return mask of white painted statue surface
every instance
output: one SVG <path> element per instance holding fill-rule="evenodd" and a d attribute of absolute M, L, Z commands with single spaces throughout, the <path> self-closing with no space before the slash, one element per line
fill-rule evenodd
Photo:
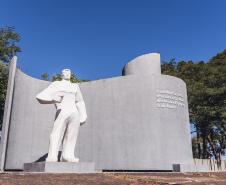
<path fill-rule="evenodd" d="M 86 110 L 84 101 L 78 84 L 70 82 L 71 72 L 69 69 L 64 69 L 62 72 L 62 80 L 53 82 L 45 89 L 36 96 L 38 101 L 43 104 L 55 104 L 57 110 L 56 114 L 56 118 L 54 123 L 52 132 L 50 136 L 48 156 L 46 160 L 48 162 L 58 162 L 58 152 L 60 147 L 63 141 L 61 161 L 70 162 L 79 162 L 79 159 L 74 156 L 74 152 L 80 124 L 85 122 L 87 118 Z"/>

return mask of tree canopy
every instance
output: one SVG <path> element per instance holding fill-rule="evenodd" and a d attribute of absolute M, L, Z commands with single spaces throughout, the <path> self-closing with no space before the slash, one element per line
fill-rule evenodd
<path fill-rule="evenodd" d="M 0 28 L 0 128 L 1 130 L 4 110 L 4 104 L 6 96 L 7 87 L 8 75 L 8 64 L 13 56 L 17 54 L 16 53 L 21 51 L 20 47 L 18 46 L 17 45 L 17 44 L 20 40 L 20 35 L 16 33 L 13 27 L 7 27 L 3 28 Z"/>
<path fill-rule="evenodd" d="M 4 63 L 9 63 L 11 59 L 16 53 L 21 51 L 20 47 L 16 45 L 20 40 L 21 39 L 19 34 L 15 32 L 14 28 L 12 27 L 6 27 L 4 28 L 0 28 L 0 61 L 2 61 Z"/>
<path fill-rule="evenodd" d="M 198 62 L 188 61 L 183 61 L 177 62 L 174 60 L 162 64 L 162 70 L 163 74 L 166 74 L 179 77 L 185 81 L 187 86 L 190 122 L 195 128 L 196 135 L 193 139 L 193 151 L 194 157 L 199 158 L 204 158 L 204 159 L 213 157 L 219 161 L 221 160 L 221 155 L 225 155 L 226 143 L 226 50 L 223 51 L 212 58 L 206 63 L 202 61 Z"/>
<path fill-rule="evenodd" d="M 41 76 L 42 79 L 48 81 L 54 81 L 59 80 L 57 81 L 62 80 L 61 74 L 56 74 L 51 77 L 51 80 L 49 74 L 47 73 L 43 73 Z M 79 83 L 88 81 L 90 80 L 82 80 L 78 79 L 76 75 L 73 73 L 71 75 L 70 81 L 73 83 Z"/>

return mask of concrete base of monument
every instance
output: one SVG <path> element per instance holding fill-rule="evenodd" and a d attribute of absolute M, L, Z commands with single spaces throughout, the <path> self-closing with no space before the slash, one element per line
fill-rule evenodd
<path fill-rule="evenodd" d="M 77 163 L 73 162 L 36 162 L 32 163 L 24 163 L 24 171 L 27 172 L 39 172 L 58 173 L 93 173 L 97 172 L 95 169 L 95 164 L 92 162 L 81 162 Z"/>

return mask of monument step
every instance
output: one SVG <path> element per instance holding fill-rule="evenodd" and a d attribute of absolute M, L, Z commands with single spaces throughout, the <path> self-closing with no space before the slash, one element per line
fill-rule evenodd
<path fill-rule="evenodd" d="M 79 163 L 71 162 L 36 162 L 32 163 L 24 163 L 24 171 L 27 172 L 41 172 L 58 173 L 95 173 L 95 164 L 92 162 L 77 162 Z"/>

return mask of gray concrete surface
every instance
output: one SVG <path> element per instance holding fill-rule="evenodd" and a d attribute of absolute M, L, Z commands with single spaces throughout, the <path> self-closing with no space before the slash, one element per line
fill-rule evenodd
<path fill-rule="evenodd" d="M 145 54 L 137 57 L 131 61 L 127 63 L 124 67 L 122 71 L 122 74 L 123 76 L 128 75 L 134 75 L 155 74 L 160 75 L 161 73 L 160 58 L 160 54 L 158 53 L 148 53 L 150 54 Z"/>
<path fill-rule="evenodd" d="M 222 160 L 220 165 L 218 164 L 216 160 L 212 159 L 195 159 L 194 158 L 193 163 L 189 164 L 180 164 L 180 171 L 183 172 L 189 171 L 196 172 L 215 172 L 226 171 L 226 160 Z"/>
<path fill-rule="evenodd" d="M 80 163 L 66 162 L 38 162 L 34 163 L 25 163 L 24 166 L 24 171 L 27 172 L 40 172 L 57 173 L 95 173 L 95 164 L 90 162 L 91 163 L 84 162 Z"/>
<path fill-rule="evenodd" d="M 10 123 L 11 111 L 13 98 L 14 84 L 16 71 L 17 57 L 13 57 L 9 67 L 9 74 L 8 81 L 7 92 L 4 109 L 3 123 L 2 128 L 1 136 L 0 151 L 0 170 L 4 170 L 5 161 L 5 157 L 7 149 L 8 136 Z"/>
<path fill-rule="evenodd" d="M 192 157 L 191 140 L 189 128 L 189 121 L 186 86 L 184 82 L 178 78 L 159 74 L 158 70 L 152 73 L 147 73 L 147 67 L 143 68 L 139 63 L 139 73 L 135 72 L 136 75 L 129 75 L 118 77 L 81 83 L 80 86 L 86 105 L 88 118 L 86 123 L 80 127 L 79 137 L 75 152 L 75 155 L 79 157 L 81 162 L 94 162 L 97 170 L 172 170 L 172 164 L 188 164 L 192 162 Z M 35 95 L 49 84 L 49 82 L 35 79 L 17 69 L 16 74 L 9 135 L 8 144 L 4 169 L 23 169 L 23 163 L 29 163 L 43 159 L 47 153 L 49 136 L 53 125 L 55 106 L 48 105 L 42 106 L 35 100 Z M 140 62 L 146 61 L 146 56 L 138 58 Z M 173 97 L 182 100 L 169 103 Z M 154 61 L 154 66 L 157 62 L 160 66 L 160 61 Z M 131 71 L 129 66 L 127 69 Z M 183 102 L 183 105 L 178 103 Z"/>

